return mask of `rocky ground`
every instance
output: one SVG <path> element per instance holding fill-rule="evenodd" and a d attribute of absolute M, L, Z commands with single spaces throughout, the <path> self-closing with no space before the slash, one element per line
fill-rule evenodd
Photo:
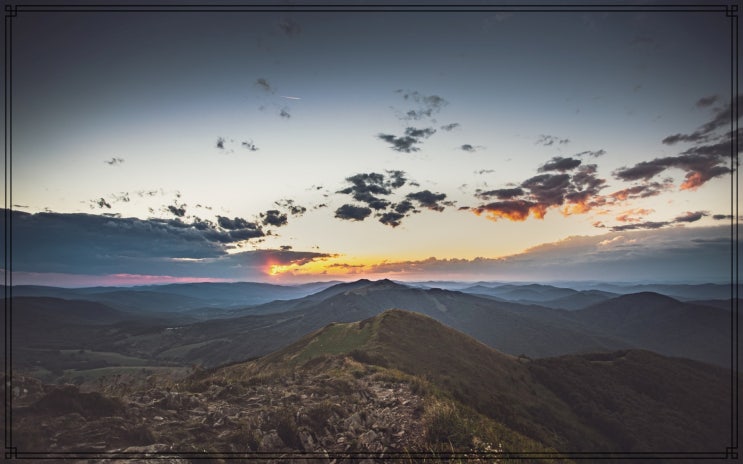
<path fill-rule="evenodd" d="M 323 462 L 343 461 L 343 456 L 365 457 L 365 453 L 386 454 L 425 449 L 425 432 L 421 420 L 424 410 L 424 397 L 411 391 L 411 384 L 370 371 L 356 370 L 354 375 L 333 376 L 331 364 L 320 368 L 296 370 L 279 375 L 249 377 L 243 380 L 210 377 L 172 385 L 161 385 L 128 393 L 117 397 L 104 396 L 96 392 L 82 392 L 74 386 L 44 386 L 30 379 L 13 382 L 19 386 L 14 405 L 14 439 L 20 451 L 109 453 L 140 458 L 169 456 L 172 462 L 187 462 L 201 454 L 235 456 L 227 453 L 261 453 L 277 462 L 289 459 L 297 453 L 317 457 Z M 347 359 L 330 363 L 353 362 Z M 94 459 L 82 462 L 99 462 Z"/>

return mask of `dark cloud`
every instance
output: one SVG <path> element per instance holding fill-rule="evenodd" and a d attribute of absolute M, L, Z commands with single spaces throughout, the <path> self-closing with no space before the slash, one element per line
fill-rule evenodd
<path fill-rule="evenodd" d="M 404 200 L 393 206 L 394 211 L 401 214 L 406 214 L 410 212 L 414 212 L 415 213 L 419 212 L 409 200 Z"/>
<path fill-rule="evenodd" d="M 555 144 L 563 145 L 568 143 L 571 141 L 568 139 L 562 139 L 558 137 L 550 135 L 541 134 L 535 143 L 536 144 L 546 146 L 551 146 Z"/>
<path fill-rule="evenodd" d="M 479 206 L 472 210 L 478 215 L 486 214 L 490 220 L 495 220 L 502 218 L 508 219 L 514 221 L 524 221 L 529 215 L 533 208 L 537 206 L 536 203 L 524 200 L 508 200 L 504 201 L 494 202 Z"/>
<path fill-rule="evenodd" d="M 483 169 L 473 172 L 480 175 L 487 174 L 495 172 L 495 170 L 491 169 Z"/>
<path fill-rule="evenodd" d="M 259 148 L 254 144 L 252 140 L 248 141 L 244 141 L 241 143 L 242 147 L 243 147 L 250 151 L 254 152 L 259 150 Z"/>
<path fill-rule="evenodd" d="M 349 194 L 357 201 L 365 203 L 371 208 L 378 210 L 386 209 L 390 202 L 375 195 L 388 195 L 392 193 L 393 185 L 400 185 L 404 184 L 404 173 L 401 171 L 393 171 L 394 173 L 391 179 L 387 179 L 383 174 L 375 173 L 361 173 L 347 178 L 346 181 L 352 184 L 351 186 L 339 191 L 338 193 Z"/>
<path fill-rule="evenodd" d="M 386 170 L 390 178 L 386 183 L 390 188 L 395 189 L 404 186 L 407 181 L 404 171 L 396 170 Z"/>
<path fill-rule="evenodd" d="M 247 229 L 243 229 L 233 230 L 228 233 L 232 241 L 236 241 L 249 240 L 255 238 L 263 237 L 265 235 L 262 230 L 258 229 L 253 229 L 249 228 Z"/>
<path fill-rule="evenodd" d="M 521 183 L 521 187 L 529 190 L 530 196 L 532 196 L 538 205 L 545 208 L 562 204 L 570 186 L 570 174 L 542 174 L 533 177 Z"/>
<path fill-rule="evenodd" d="M 186 213 L 185 205 L 176 206 L 172 205 L 170 205 L 166 208 L 169 212 L 177 217 L 184 217 Z"/>
<path fill-rule="evenodd" d="M 475 147 L 470 144 L 464 144 L 459 147 L 462 151 L 464 151 L 472 153 L 477 151 Z"/>
<path fill-rule="evenodd" d="M 672 187 L 672 182 L 667 182 L 662 184 L 658 182 L 652 182 L 644 184 L 637 185 L 611 193 L 609 196 L 618 201 L 623 201 L 629 199 L 645 198 L 658 195 Z"/>
<path fill-rule="evenodd" d="M 448 132 L 453 130 L 461 126 L 459 123 L 451 123 L 441 126 L 440 125 L 440 129 Z"/>
<path fill-rule="evenodd" d="M 288 222 L 288 218 L 286 214 L 282 213 L 278 210 L 268 210 L 264 213 L 261 213 L 260 216 L 262 219 L 262 224 L 265 226 L 272 225 L 270 226 L 280 227 L 286 225 Z"/>
<path fill-rule="evenodd" d="M 443 202 L 446 198 L 446 194 L 442 193 L 434 193 L 428 190 L 425 190 L 416 192 L 406 195 L 406 199 L 417 201 L 420 207 L 436 211 L 443 211 L 446 206 L 451 206 L 454 204 L 450 202 Z"/>
<path fill-rule="evenodd" d="M 281 247 L 280 245 L 280 250 L 283 251 L 288 251 L 293 249 L 294 248 L 290 245 L 282 245 Z"/>
<path fill-rule="evenodd" d="M 428 138 L 436 132 L 436 129 L 430 128 L 419 129 L 412 127 L 408 127 L 405 131 L 405 135 L 411 137 L 419 139 L 422 138 Z"/>
<path fill-rule="evenodd" d="M 290 19 L 282 19 L 278 24 L 279 30 L 284 34 L 290 37 L 295 37 L 301 33 L 301 26 L 296 22 Z"/>
<path fill-rule="evenodd" d="M 216 143 L 216 148 L 223 150 L 225 149 L 225 145 L 226 139 L 223 137 L 218 137 Z"/>
<path fill-rule="evenodd" d="M 414 145 L 422 143 L 422 139 L 427 138 L 434 134 L 436 130 L 432 128 L 419 129 L 412 127 L 405 128 L 405 135 L 400 137 L 389 134 L 378 134 L 376 137 L 391 144 L 393 150 L 400 152 L 409 153 L 421 150 Z"/>
<path fill-rule="evenodd" d="M 94 201 L 94 203 L 98 205 L 101 208 L 106 208 L 111 209 L 111 204 L 107 202 L 104 198 L 99 198 L 99 199 Z"/>
<path fill-rule="evenodd" d="M 267 79 L 263 78 L 258 78 L 254 84 L 258 86 L 262 89 L 267 92 L 271 92 L 272 93 L 276 91 L 272 88 L 272 87 Z"/>
<path fill-rule="evenodd" d="M 385 213 L 384 213 L 379 217 L 379 221 L 383 224 L 388 225 L 394 228 L 400 225 L 402 220 L 405 216 L 405 214 L 402 214 L 395 211 L 390 211 Z"/>
<path fill-rule="evenodd" d="M 489 200 L 492 196 L 500 200 L 505 200 L 510 199 L 521 196 L 525 194 L 525 191 L 521 188 L 517 187 L 515 188 L 511 188 L 499 189 L 486 191 L 476 190 L 475 196 L 484 200 Z"/>
<path fill-rule="evenodd" d="M 684 214 L 675 218 L 674 217 L 674 222 L 678 223 L 680 222 L 684 222 L 688 223 L 695 222 L 701 219 L 701 218 L 709 215 L 709 213 L 705 211 L 699 211 L 693 212 L 689 211 Z"/>
<path fill-rule="evenodd" d="M 218 225 L 224 229 L 231 230 L 235 230 L 247 228 L 257 228 L 258 226 L 254 223 L 252 223 L 242 218 L 236 217 L 233 219 L 226 217 L 221 216 L 217 216 Z"/>
<path fill-rule="evenodd" d="M 710 179 L 721 176 L 731 171 L 724 165 L 725 159 L 718 156 L 692 153 L 671 157 L 657 158 L 653 160 L 641 162 L 632 167 L 615 170 L 612 174 L 618 179 L 627 181 L 638 180 L 648 180 L 669 168 L 677 168 L 686 172 L 685 181 L 680 185 L 681 190 L 695 189 L 702 185 Z"/>
<path fill-rule="evenodd" d="M 108 217 L 102 215 L 45 213 L 30 214 L 11 210 L 13 224 L 14 272 L 53 273 L 92 275 L 105 275 L 124 274 L 156 276 L 235 278 L 238 268 L 240 278 L 250 280 L 263 278 L 272 265 L 303 264 L 314 260 L 328 258 L 329 254 L 310 252 L 296 252 L 288 250 L 259 250 L 230 253 L 226 251 L 234 242 L 260 236 L 255 230 L 241 229 L 226 232 L 208 221 L 203 221 L 198 228 L 179 219 L 168 220 Z M 50 233 L 55 240 L 48 240 Z"/>
<path fill-rule="evenodd" d="M 712 96 L 703 97 L 698 100 L 695 104 L 696 108 L 705 108 L 711 106 L 719 101 L 719 96 L 717 95 L 710 95 Z"/>
<path fill-rule="evenodd" d="M 671 224 L 671 222 L 664 221 L 660 222 L 646 221 L 648 222 L 644 222 L 615 226 L 611 227 L 611 230 L 616 232 L 621 231 L 635 230 L 648 229 L 659 229 L 667 226 Z"/>
<path fill-rule="evenodd" d="M 291 118 L 291 114 L 288 112 L 288 108 L 282 108 L 279 114 L 280 117 L 287 119 Z"/>
<path fill-rule="evenodd" d="M 546 163 L 538 169 L 539 172 L 556 171 L 564 172 L 570 170 L 574 169 L 579 166 L 582 162 L 581 160 L 572 158 L 554 157 L 550 161 Z"/>
<path fill-rule="evenodd" d="M 716 214 L 711 217 L 715 220 L 723 220 L 727 219 L 729 220 L 733 219 L 733 216 L 731 215 Z"/>
<path fill-rule="evenodd" d="M 585 156 L 598 157 L 602 156 L 606 154 L 606 151 L 602 149 L 595 151 L 584 151 L 576 154 L 573 156 Z"/>
<path fill-rule="evenodd" d="M 417 139 L 409 136 L 397 137 L 393 135 L 389 134 L 384 134 L 380 133 L 376 137 L 387 142 L 392 145 L 392 149 L 399 152 L 410 153 L 415 152 L 421 150 L 413 145 L 421 142 Z"/>
<path fill-rule="evenodd" d="M 106 164 L 111 165 L 115 165 L 123 163 L 125 160 L 122 158 L 116 157 L 114 157 L 109 160 L 104 161 Z"/>
<path fill-rule="evenodd" d="M 473 208 L 472 211 L 479 215 L 486 214 L 487 219 L 496 220 L 503 218 L 518 221 L 524 221 L 530 214 L 539 219 L 543 218 L 549 208 L 562 206 L 562 214 L 567 215 L 587 212 L 606 203 L 606 199 L 599 193 L 605 187 L 606 181 L 597 176 L 597 168 L 595 164 L 581 165 L 579 160 L 556 157 L 539 169 L 557 170 L 564 168 L 574 170 L 573 174 L 563 172 L 559 174 L 544 173 L 532 177 L 522 182 L 518 187 L 483 191 L 478 189 L 474 195 L 481 200 L 488 200 L 494 197 L 501 201 L 493 202 Z"/>
<path fill-rule="evenodd" d="M 340 219 L 349 220 L 362 221 L 371 214 L 372 210 L 366 207 L 360 207 L 348 204 L 345 204 L 338 208 L 335 213 L 335 217 Z"/>

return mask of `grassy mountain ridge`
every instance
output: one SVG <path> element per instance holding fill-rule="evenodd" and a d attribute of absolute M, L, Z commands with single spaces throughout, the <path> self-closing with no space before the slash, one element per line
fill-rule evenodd
<path fill-rule="evenodd" d="M 327 356 L 347 355 L 358 361 L 396 369 L 427 381 L 447 392 L 456 400 L 524 435 L 562 450 L 606 450 L 639 451 L 668 449 L 691 450 L 724 445 L 727 419 L 725 398 L 729 398 L 729 375 L 722 369 L 698 362 L 668 358 L 648 352 L 635 350 L 531 360 L 506 355 L 425 316 L 405 311 L 393 310 L 361 322 L 330 325 L 277 352 L 254 362 L 260 366 L 302 365 Z M 667 421 L 658 425 L 658 416 Z"/>

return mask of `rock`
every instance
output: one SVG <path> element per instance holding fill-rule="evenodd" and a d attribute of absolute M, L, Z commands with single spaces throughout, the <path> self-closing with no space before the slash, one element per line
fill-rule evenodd
<path fill-rule="evenodd" d="M 262 437 L 261 442 L 259 447 L 259 451 L 277 451 L 283 449 L 286 445 L 275 430 L 272 430 L 266 434 Z"/>

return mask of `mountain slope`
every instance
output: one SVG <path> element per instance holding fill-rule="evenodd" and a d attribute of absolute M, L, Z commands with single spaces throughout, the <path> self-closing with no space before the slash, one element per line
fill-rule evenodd
<path fill-rule="evenodd" d="M 695 361 L 667 358 L 650 352 L 633 350 L 610 353 L 577 355 L 528 361 L 498 352 L 467 336 L 424 316 L 404 311 L 392 310 L 358 323 L 329 325 L 285 349 L 254 362 L 261 366 L 300 366 L 328 356 L 347 355 L 360 362 L 393 368 L 414 376 L 424 378 L 462 403 L 520 433 L 562 450 L 648 451 L 723 449 L 726 441 L 730 374 L 723 369 Z"/>
<path fill-rule="evenodd" d="M 629 344 L 666 355 L 690 358 L 725 366 L 730 366 L 730 336 L 731 314 L 727 311 L 706 306 L 682 302 L 666 296 L 650 292 L 642 292 L 618 297 L 572 313 L 578 321 L 599 333 L 625 341 Z"/>

